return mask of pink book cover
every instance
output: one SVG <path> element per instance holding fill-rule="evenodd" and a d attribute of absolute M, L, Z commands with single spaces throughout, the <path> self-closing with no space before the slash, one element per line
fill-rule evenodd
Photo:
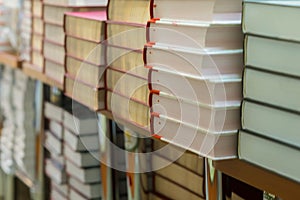
<path fill-rule="evenodd" d="M 205 77 L 195 76 L 190 76 L 177 71 L 167 70 L 153 67 L 149 73 L 149 78 L 148 78 L 150 90 L 155 90 L 163 92 L 169 94 L 176 96 L 175 97 L 194 102 L 198 102 L 202 104 L 206 104 L 216 106 L 225 106 L 232 103 L 237 102 L 241 102 L 242 98 L 242 78 L 236 75 L 216 76 L 210 76 Z"/>
<path fill-rule="evenodd" d="M 176 97 L 169 94 L 164 93 L 156 91 L 151 91 L 149 99 L 149 103 L 151 107 L 151 112 L 158 113 L 165 116 L 184 122 L 196 127 L 212 132 L 230 132 L 238 130 L 241 127 L 240 122 L 240 103 L 237 103 L 230 105 L 219 106 L 215 106 L 193 102 Z"/>
<path fill-rule="evenodd" d="M 101 11 L 96 11 L 80 12 L 66 12 L 65 15 L 67 15 L 80 18 L 93 20 L 98 21 L 106 21 L 107 17 L 106 10 L 99 10 Z"/>
<path fill-rule="evenodd" d="M 64 24 L 66 24 L 66 16 L 70 16 L 79 18 L 92 20 L 94 21 L 105 22 L 107 18 L 106 15 L 106 10 L 100 10 L 98 11 L 77 12 L 65 12 L 64 17 Z M 65 25 L 64 26 L 64 30 L 66 34 L 66 32 Z M 95 42 L 102 42 L 100 41 L 92 41 Z"/>
<path fill-rule="evenodd" d="M 196 127 L 183 123 L 180 121 L 161 115 L 158 113 L 151 113 L 151 133 L 154 137 L 163 141 L 188 150 L 197 154 L 201 156 L 207 157 L 213 160 L 219 160 L 237 158 L 237 131 L 231 133 L 221 134 L 217 134 L 202 130 Z"/>

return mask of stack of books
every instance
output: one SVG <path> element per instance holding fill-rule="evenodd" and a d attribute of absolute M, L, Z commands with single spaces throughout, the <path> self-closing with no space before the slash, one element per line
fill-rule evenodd
<path fill-rule="evenodd" d="M 45 31 L 43 47 L 43 54 L 45 58 L 45 75 L 54 80 L 58 83 L 62 85 L 64 84 L 65 67 L 65 45 L 64 20 L 64 12 L 81 11 L 85 11 L 100 10 L 99 6 L 105 6 L 105 2 L 92 0 L 86 1 L 78 1 L 80 0 L 72 1 L 67 1 L 47 0 L 43 2 L 43 16 Z M 72 42 L 73 46 L 77 43 Z"/>
<path fill-rule="evenodd" d="M 1 32 L 0 43 L 0 50 L 2 51 L 6 51 L 14 53 L 18 53 L 20 49 L 20 39 L 19 35 L 20 29 L 20 14 L 21 4 L 22 2 L 17 0 L 13 0 L 11 1 L 1 1 L 0 4 L 0 28 Z"/>
<path fill-rule="evenodd" d="M 87 107 L 73 101 L 72 112 L 64 111 L 63 119 L 64 133 L 64 148 L 63 153 L 66 160 L 66 169 L 68 176 L 68 183 L 70 190 L 69 199 L 101 199 L 102 194 L 102 189 L 100 167 L 100 153 L 98 131 L 99 130 L 97 118 L 94 112 L 90 111 Z"/>
<path fill-rule="evenodd" d="M 143 53 L 143 48 L 146 42 L 146 26 L 147 22 L 150 18 L 150 0 L 134 0 L 130 1 L 122 0 L 110 0 L 108 7 L 108 20 L 106 24 L 106 53 L 107 64 L 106 79 L 106 109 L 113 114 L 114 120 L 118 121 L 122 121 L 126 123 L 133 124 L 144 129 L 149 130 L 149 112 L 148 99 L 149 91 L 147 87 L 147 83 L 148 69 L 144 68 Z"/>
<path fill-rule="evenodd" d="M 31 0 L 24 0 L 22 3 L 21 14 L 20 12 L 21 17 L 20 32 L 20 40 L 21 38 L 20 45 L 20 57 L 22 60 L 30 62 L 31 60 L 31 46 L 32 26 L 32 7 L 33 1 Z"/>
<path fill-rule="evenodd" d="M 300 107 L 299 100 L 300 72 L 299 68 L 300 30 L 297 25 L 297 20 L 300 16 L 300 1 L 245 1 L 243 11 L 243 29 L 246 34 L 245 39 L 245 61 L 244 84 L 243 92 L 244 94 L 244 100 L 242 108 L 242 129 L 239 133 L 239 156 L 240 158 L 294 180 L 298 182 L 300 181 L 299 169 L 300 165 L 299 157 L 300 153 L 300 138 L 298 133 L 300 114 L 299 116 Z"/>
<path fill-rule="evenodd" d="M 63 125 L 62 127 L 63 119 L 63 109 L 59 106 L 49 102 L 45 102 L 44 108 L 44 112 L 45 116 L 48 120 L 48 130 L 45 131 L 45 136 L 44 145 L 48 150 L 51 156 L 45 160 L 45 172 L 51 181 L 51 197 L 54 199 L 68 199 L 69 193 L 69 188 L 67 182 L 66 163 L 63 154 L 63 146 L 64 148 L 63 139 Z"/>
<path fill-rule="evenodd" d="M 162 199 L 191 199 L 198 200 L 205 199 L 205 192 L 204 159 L 195 154 L 188 152 L 184 152 L 184 150 L 169 144 L 166 145 L 164 142 L 157 140 L 153 140 L 152 167 L 153 171 L 154 169 L 153 188 L 153 193 L 157 198 Z"/>
<path fill-rule="evenodd" d="M 14 120 L 15 128 L 14 147 L 14 161 L 15 159 L 17 169 L 23 173 L 32 180 L 35 180 L 36 170 L 36 142 L 35 119 L 35 86 L 36 82 L 28 77 L 23 73 L 19 70 L 15 70 L 15 81 L 14 85 L 12 89 L 12 102 L 14 109 Z"/>
<path fill-rule="evenodd" d="M 7 18 L 9 17 L 9 13 L 7 8 L 5 8 L 2 1 L 0 3 L 0 29 L 2 32 L 5 28 L 7 24 Z M 10 51 L 12 50 L 11 46 L 9 42 L 9 38 L 7 37 L 1 37 L 0 40 L 0 51 Z"/>
<path fill-rule="evenodd" d="M 151 109 L 151 132 L 157 138 L 184 148 L 200 155 L 215 159 L 225 159 L 237 157 L 237 133 L 240 126 L 240 104 L 242 97 L 242 80 L 243 58 L 243 35 L 241 29 L 241 22 L 242 0 L 208 1 L 204 0 L 170 1 L 154 0 L 154 5 L 151 9 L 152 17 L 148 24 L 147 39 L 148 43 L 145 47 L 144 55 L 147 67 L 150 69 L 148 79 L 151 92 L 149 102 Z"/>
<path fill-rule="evenodd" d="M 32 3 L 32 29 L 31 56 L 31 65 L 24 65 L 24 67 L 30 67 L 35 70 L 41 72 L 45 71 L 44 70 L 44 66 L 43 45 L 44 29 L 43 16 L 43 2 L 40 0 L 33 0 Z"/>
<path fill-rule="evenodd" d="M 105 29 L 104 31 L 105 26 L 104 22 L 106 19 L 106 10 L 101 11 L 87 12 L 67 12 L 65 15 L 64 26 L 66 37 L 65 47 L 66 51 L 66 66 L 65 89 L 66 95 L 85 105 L 93 110 L 103 110 L 105 105 L 104 103 L 105 95 L 104 87 L 105 53 L 104 46 L 100 44 L 104 39 Z"/>
<path fill-rule="evenodd" d="M 4 119 L 3 123 L 3 127 L 1 135 L 0 143 L 1 159 L 1 167 L 4 172 L 8 174 L 13 172 L 14 167 L 13 154 L 14 137 L 15 131 L 14 118 L 15 120 L 13 113 L 14 113 L 13 106 L 11 102 L 12 98 L 12 91 L 14 80 L 14 72 L 10 67 L 6 66 L 3 70 L 1 76 L 1 102 L 0 100 L 1 105 L 1 109 L 2 113 L 1 113 Z"/>

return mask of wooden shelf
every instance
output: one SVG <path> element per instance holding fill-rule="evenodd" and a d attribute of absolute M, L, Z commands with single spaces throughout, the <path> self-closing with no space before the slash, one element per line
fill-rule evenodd
<path fill-rule="evenodd" d="M 298 183 L 272 172 L 251 164 L 242 160 L 234 159 L 235 160 L 214 161 L 214 167 L 218 170 L 232 177 L 255 187 L 262 190 L 269 192 L 278 196 L 283 199 L 295 199 L 295 197 L 300 196 L 300 183 Z"/>
<path fill-rule="evenodd" d="M 57 87 L 58 89 L 62 90 L 64 89 L 63 84 L 59 83 L 56 81 L 46 76 L 45 74 L 34 69 L 30 63 L 24 62 L 23 65 L 23 69 L 22 69 L 25 74 L 34 79 L 40 80 L 42 82 L 48 85 L 53 87 Z"/>
<path fill-rule="evenodd" d="M 15 173 L 16 177 L 21 181 L 29 188 L 33 188 L 35 185 L 34 181 L 28 177 L 22 172 L 17 170 Z"/>
<path fill-rule="evenodd" d="M 0 63 L 1 63 L 5 65 L 7 65 L 13 68 L 21 68 L 22 66 L 22 62 L 19 57 L 15 54 L 10 52 L 0 52 Z"/>

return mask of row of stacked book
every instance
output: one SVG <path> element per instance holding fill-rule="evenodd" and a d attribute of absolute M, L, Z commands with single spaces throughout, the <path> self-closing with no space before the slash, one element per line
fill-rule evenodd
<path fill-rule="evenodd" d="M 149 88 L 151 92 L 149 99 L 151 110 L 151 133 L 162 140 L 185 148 L 200 155 L 215 159 L 226 159 L 236 157 L 237 131 L 240 126 L 240 109 L 243 61 L 242 56 L 243 50 L 241 24 L 242 1 L 188 1 L 170 1 L 166 3 L 162 1 L 154 1 L 156 5 L 152 8 L 153 18 L 148 22 L 147 41 L 144 53 L 146 65 L 150 70 L 148 76 Z"/>
<path fill-rule="evenodd" d="M 242 129 L 239 133 L 239 157 L 247 161 L 299 182 L 300 181 L 299 170 L 300 163 L 298 158 L 300 154 L 299 148 L 300 140 L 298 132 L 299 122 L 299 104 L 298 100 L 299 96 L 298 88 L 299 84 L 299 51 L 300 33 L 297 27 L 296 21 L 299 15 L 300 1 L 244 1 L 243 30 L 245 34 L 245 65 L 243 90 L 244 98 L 242 109 Z"/>
<path fill-rule="evenodd" d="M 195 154 L 186 152 L 174 146 L 168 147 L 168 145 L 158 140 L 153 141 L 149 138 L 136 138 L 137 134 L 129 142 L 127 133 L 129 130 L 121 128 L 115 122 L 110 126 L 115 135 L 115 139 L 111 138 L 112 142 L 121 148 L 127 149 L 122 153 L 113 151 L 109 153 L 111 161 L 117 164 L 112 166 L 108 163 L 100 164 L 99 159 L 104 148 L 109 148 L 109 144 L 103 144 L 99 131 L 99 124 L 101 119 L 95 117 L 95 113 L 86 107 L 79 103 L 66 97 L 63 102 L 54 98 L 50 101 L 45 102 L 45 111 L 46 125 L 44 145 L 49 154 L 45 160 L 45 172 L 50 180 L 50 195 L 52 199 L 108 199 L 117 197 L 101 196 L 106 195 L 104 183 L 108 176 L 103 174 L 103 168 L 106 167 L 110 170 L 120 171 L 109 178 L 117 177 L 118 184 L 113 185 L 115 193 L 118 194 L 118 199 L 163 199 L 168 198 L 177 199 L 181 199 L 186 196 L 192 199 L 205 199 L 204 159 Z M 149 159 L 145 160 L 143 156 L 136 154 L 157 151 Z M 106 187 L 112 187 L 111 183 L 107 183 Z M 145 167 L 150 171 L 143 171 Z M 109 167 L 115 167 L 115 169 L 109 169 Z M 152 168 L 157 171 L 151 172 Z M 185 178 L 188 177 L 189 183 Z"/>
<path fill-rule="evenodd" d="M 147 134 L 213 159 L 227 159 L 236 157 L 237 131 L 240 126 L 240 114 L 242 63 L 242 39 L 241 22 L 242 0 L 229 0 L 224 7 L 224 2 L 216 1 L 209 2 L 192 0 L 187 3 L 172 1 L 165 3 L 159 0 L 150 1 L 146 0 L 138 1 L 110 0 L 109 3 L 100 1 L 78 2 L 58 2 L 53 0 L 32 2 L 32 45 L 31 65 L 23 65 L 42 72 L 63 87 L 65 94 L 93 110 L 102 111 L 108 111 L 115 121 L 136 126 Z M 193 5 L 193 10 L 188 10 L 187 5 Z M 25 8 L 30 7 L 29 3 L 24 3 Z M 195 14 L 200 9 L 202 14 Z"/>
<path fill-rule="evenodd" d="M 101 180 L 99 154 L 98 124 L 93 112 L 86 107 L 78 103 L 70 101 L 67 103 L 61 101 L 59 96 L 56 98 L 52 98 L 52 102 L 45 102 L 45 115 L 48 125 L 45 129 L 45 137 L 44 144 L 50 155 L 45 159 L 45 171 L 49 178 L 51 183 L 51 190 L 50 195 L 52 199 L 102 199 L 101 194 Z M 65 107 L 61 105 L 65 103 Z"/>
<path fill-rule="evenodd" d="M 3 127 L 0 142 L 0 147 L 1 167 L 4 172 L 8 174 L 12 174 L 16 172 L 24 174 L 30 180 L 35 180 L 36 176 L 37 160 L 36 149 L 37 135 L 36 124 L 38 113 L 37 115 L 38 105 L 37 96 L 40 95 L 37 91 L 38 87 L 36 81 L 29 78 L 19 70 L 14 70 L 7 66 L 1 66 L 1 117 L 3 120 Z"/>
<path fill-rule="evenodd" d="M 5 0 L 1 0 L 0 3 L 0 31 L 1 35 L 0 40 L 0 50 L 3 51 L 7 51 L 17 53 L 15 52 L 20 52 L 22 49 L 22 42 L 20 34 L 21 29 L 20 24 L 21 18 L 22 20 L 21 13 L 21 9 L 23 6 L 23 1 L 13 0 L 14 1 Z"/>

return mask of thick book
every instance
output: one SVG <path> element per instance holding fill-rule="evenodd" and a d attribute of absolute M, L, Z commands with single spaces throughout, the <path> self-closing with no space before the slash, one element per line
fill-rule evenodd
<path fill-rule="evenodd" d="M 139 49 L 143 49 L 144 45 L 146 42 L 146 24 L 130 23 L 131 22 L 114 21 L 110 20 L 106 21 L 106 40 L 107 44 L 124 47 L 137 50 Z"/>
<path fill-rule="evenodd" d="M 57 167 L 61 169 L 65 167 L 65 159 L 63 155 L 58 155 L 53 152 L 50 151 L 49 154 L 50 152 L 50 157 L 53 162 L 58 166 L 60 167 Z"/>
<path fill-rule="evenodd" d="M 44 22 L 49 23 L 55 24 L 61 26 L 65 25 L 64 24 L 64 13 L 67 12 L 78 12 L 95 11 L 106 10 L 106 8 L 102 7 L 82 7 L 84 6 L 76 7 L 64 6 L 49 4 L 44 3 L 44 11 L 43 16 Z"/>
<path fill-rule="evenodd" d="M 58 184 L 54 181 L 51 181 L 51 190 L 57 190 L 57 192 L 58 192 L 64 196 L 68 196 L 69 187 L 68 184 Z"/>
<path fill-rule="evenodd" d="M 129 98 L 136 99 L 134 100 L 140 101 L 146 104 L 148 103 L 149 90 L 148 87 L 148 80 L 142 77 L 140 77 L 136 76 L 129 71 L 129 72 L 124 71 L 120 70 L 110 67 L 109 66 L 106 70 L 105 81 L 106 79 L 106 88 L 107 88 L 117 93 L 124 95 Z"/>
<path fill-rule="evenodd" d="M 103 6 L 103 7 L 107 6 L 107 4 L 108 0 L 44 0 L 45 5 L 46 4 L 50 4 L 64 6 L 77 7 L 81 7 L 96 6 L 98 7 Z"/>
<path fill-rule="evenodd" d="M 166 93 L 171 94 L 179 98 L 185 99 L 196 102 L 199 102 L 203 104 L 216 105 L 222 105 L 224 106 L 232 102 L 240 102 L 242 98 L 242 80 L 240 76 L 235 74 L 221 75 L 204 76 L 192 75 L 186 74 L 181 72 L 166 68 L 158 67 L 152 67 L 149 74 L 149 86 L 151 90 L 155 90 Z"/>
<path fill-rule="evenodd" d="M 43 17 L 43 5 L 42 1 L 32 1 L 32 13 L 34 17 L 41 18 Z"/>
<path fill-rule="evenodd" d="M 69 55 L 67 55 L 66 58 L 66 63 L 65 68 L 66 66 L 66 71 L 70 76 L 75 77 L 79 80 L 80 80 L 94 87 L 103 87 L 104 85 L 104 75 L 105 67 L 103 66 L 98 66 L 87 61 L 82 60 Z"/>
<path fill-rule="evenodd" d="M 70 199 L 79 200 L 86 200 L 89 199 L 85 197 L 79 192 L 75 189 L 74 188 L 70 188 L 70 193 L 69 197 Z M 89 200 L 101 200 L 101 198 L 92 198 Z"/>
<path fill-rule="evenodd" d="M 151 8 L 152 17 L 155 18 L 175 20 L 181 19 L 179 20 L 204 21 L 212 21 L 233 20 L 237 20 L 241 19 L 242 4 L 242 0 L 226 0 L 228 1 L 220 0 L 200 0 L 202 1 L 194 0 L 179 1 L 177 0 L 170 1 L 160 0 L 153 0 L 153 5 Z"/>
<path fill-rule="evenodd" d="M 67 196 L 62 194 L 58 191 L 56 190 L 58 189 L 51 188 L 50 197 L 52 200 L 55 200 L 53 199 L 58 200 L 67 200 L 68 199 Z"/>
<path fill-rule="evenodd" d="M 169 179 L 164 178 L 159 175 L 155 174 L 154 179 L 154 189 L 155 193 L 159 194 L 158 196 L 162 195 L 162 199 L 166 199 L 168 198 L 176 200 L 184 199 L 195 200 L 203 200 L 205 199 L 190 191 L 185 189 L 179 185 L 173 182 L 168 180 Z M 160 197 L 157 198 L 160 199 Z"/>
<path fill-rule="evenodd" d="M 237 130 L 231 131 L 215 132 L 211 132 L 189 124 L 180 121 L 166 116 L 160 115 L 157 113 L 151 113 L 151 132 L 153 136 L 163 141 L 174 145 L 190 151 L 201 156 L 209 158 L 215 160 L 236 158 L 237 154 Z"/>
<path fill-rule="evenodd" d="M 300 28 L 294 24 L 297 24 L 297 20 L 300 16 L 300 1 L 266 1 L 248 0 L 244 2 L 243 11 L 243 32 L 248 33 L 259 35 L 290 40 L 300 41 Z M 276 21 L 276 23 L 273 22 Z"/>
<path fill-rule="evenodd" d="M 64 77 L 65 71 L 64 65 L 55 61 L 46 58 L 44 61 L 45 62 L 44 67 L 44 72 L 46 76 L 53 80 L 61 85 L 63 85 L 64 81 Z M 50 50 L 48 51 L 52 51 L 54 50 Z"/>
<path fill-rule="evenodd" d="M 300 115 L 297 113 L 290 112 L 273 107 L 268 106 L 255 103 L 248 101 L 244 101 L 242 108 L 242 129 L 247 130 L 257 133 L 259 135 L 289 144 L 300 148 L 300 140 L 298 132 L 300 125 L 299 123 Z"/>
<path fill-rule="evenodd" d="M 64 45 L 61 45 L 55 42 L 52 42 L 48 40 L 44 40 L 43 53 L 43 54 L 46 60 L 47 59 L 53 61 L 59 64 L 64 65 L 65 63 L 65 49 Z"/>
<path fill-rule="evenodd" d="M 51 179 L 52 180 L 59 184 L 61 184 L 66 183 L 67 179 L 67 176 L 64 169 L 60 169 L 50 160 L 52 159 L 46 159 L 45 164 L 45 171 L 46 173 Z"/>
<path fill-rule="evenodd" d="M 96 42 L 100 43 L 104 39 L 105 31 L 105 25 L 104 21 L 106 20 L 106 15 L 107 17 L 106 11 L 102 10 L 104 11 L 82 12 L 69 12 L 65 13 L 64 24 L 64 28 L 66 35 L 69 35 L 80 38 L 83 38 L 87 40 Z"/>
<path fill-rule="evenodd" d="M 49 129 L 57 138 L 62 139 L 63 139 L 63 129 L 62 124 L 57 122 L 53 120 L 50 120 L 49 123 Z"/>
<path fill-rule="evenodd" d="M 181 147 L 174 146 L 176 145 L 169 144 L 160 140 L 153 140 L 153 150 L 156 154 L 161 156 L 172 161 L 178 165 L 199 175 L 200 176 L 204 176 L 204 158 L 198 155 L 180 148 Z"/>
<path fill-rule="evenodd" d="M 105 53 L 104 55 L 105 50 L 104 45 L 99 45 L 98 43 L 86 40 L 81 38 L 77 38 L 70 36 L 66 36 L 66 41 L 65 48 L 66 54 L 74 57 L 87 62 L 92 63 L 97 66 L 101 65 L 105 65 Z"/>
<path fill-rule="evenodd" d="M 37 17 L 33 17 L 33 23 L 32 21 L 33 26 L 32 28 L 33 32 L 38 34 L 43 35 L 44 33 L 44 23 L 42 18 Z"/>
<path fill-rule="evenodd" d="M 252 134 L 248 133 L 245 131 L 239 131 L 239 158 L 259 166 L 265 169 L 269 170 L 286 177 L 295 181 L 300 182 L 300 177 L 299 170 L 300 166 L 299 153 L 300 152 L 299 148 L 296 148 L 280 143 Z"/>
<path fill-rule="evenodd" d="M 204 198 L 205 194 L 203 190 L 203 187 L 205 183 L 205 179 L 202 177 L 193 172 L 192 172 L 185 168 L 180 166 L 175 163 L 170 163 L 170 160 L 167 159 L 153 153 L 152 158 L 152 167 L 155 169 L 159 169 L 154 172 L 162 177 L 163 177 L 180 186 L 184 189 L 188 190 Z M 162 168 L 161 167 L 161 166 L 167 166 Z"/>
<path fill-rule="evenodd" d="M 92 135 L 82 135 L 78 136 L 71 132 L 67 129 L 65 129 L 64 132 L 64 140 L 67 145 L 74 151 L 83 152 L 90 151 L 94 151 L 99 150 L 99 141 L 98 134 Z"/>
<path fill-rule="evenodd" d="M 141 23 L 145 24 L 151 17 L 150 16 L 150 5 L 151 1 L 149 0 L 129 0 L 131 1 L 125 0 L 110 0 L 108 6 L 108 19 L 110 20 L 123 21 L 137 23 Z"/>
<path fill-rule="evenodd" d="M 51 181 L 51 193 L 53 190 L 57 192 L 61 195 L 65 197 L 69 195 L 69 185 L 67 184 L 58 184 L 54 181 Z"/>
<path fill-rule="evenodd" d="M 300 93 L 297 91 L 300 86 L 300 80 L 296 78 L 277 74 L 269 73 L 262 71 L 246 68 L 244 74 L 244 89 L 243 87 L 244 98 L 253 100 L 264 103 L 283 108 L 295 111 L 300 111 L 300 103 L 298 100 L 300 97 Z"/>
<path fill-rule="evenodd" d="M 60 107 L 49 102 L 45 102 L 44 104 L 44 108 L 45 112 L 44 110 L 45 117 L 47 117 L 49 119 L 54 120 L 58 122 L 62 122 L 63 118 L 63 109 Z"/>
<path fill-rule="evenodd" d="M 52 153 L 57 155 L 61 155 L 63 152 L 63 144 L 61 140 L 60 140 L 56 137 L 49 131 L 46 131 L 45 134 L 45 139 L 44 144 L 47 149 Z"/>
<path fill-rule="evenodd" d="M 65 35 L 63 27 L 58 25 L 47 22 L 47 23 L 44 24 L 45 33 L 44 36 L 47 41 L 54 42 L 60 45 L 64 45 L 65 43 Z"/>
<path fill-rule="evenodd" d="M 124 47 L 106 44 L 106 56 L 107 66 L 124 71 L 129 72 L 136 75 L 145 78 L 149 77 L 148 76 L 148 69 L 144 68 L 144 60 L 143 51 L 141 50 L 136 50 Z"/>
<path fill-rule="evenodd" d="M 204 49 L 205 48 L 219 48 L 221 47 L 225 49 L 239 49 L 243 48 L 243 34 L 241 28 L 241 20 L 236 21 L 220 22 L 198 22 L 180 21 L 176 22 L 168 20 L 154 18 L 149 21 L 147 27 L 147 41 L 150 42 L 170 44 L 183 47 Z"/>
<path fill-rule="evenodd" d="M 106 90 L 106 109 L 111 112 L 115 120 L 118 121 L 118 119 L 127 121 L 128 122 L 132 123 L 140 127 L 148 128 L 149 127 L 150 117 L 150 109 L 148 105 L 142 102 L 131 99 L 130 98 L 118 93 L 114 92 L 110 90 Z"/>
<path fill-rule="evenodd" d="M 38 33 L 33 33 L 32 36 L 32 49 L 36 50 L 37 51 L 42 52 L 43 48 L 43 35 L 37 34 Z"/>
<path fill-rule="evenodd" d="M 79 167 L 84 167 L 82 168 L 89 167 L 93 167 L 100 166 L 99 157 L 100 159 L 99 152 L 100 151 L 93 151 L 81 152 L 77 152 L 72 149 L 66 145 L 64 145 L 64 149 L 63 152 L 65 157 Z"/>
<path fill-rule="evenodd" d="M 65 128 L 69 129 L 73 134 L 78 135 L 94 135 L 98 133 L 98 126 L 96 114 L 81 104 L 76 102 L 73 102 L 72 109 L 73 109 L 73 113 L 71 113 L 67 111 L 64 112 L 64 118 L 63 123 Z"/>
<path fill-rule="evenodd" d="M 105 92 L 104 88 L 94 88 L 72 77 L 67 74 L 65 78 L 65 94 L 69 97 L 88 107 L 93 110 L 103 110 L 105 107 Z"/>
<path fill-rule="evenodd" d="M 99 183 L 101 180 L 100 169 L 99 165 L 98 167 L 88 168 L 81 168 L 75 165 L 71 162 L 67 160 L 66 163 L 66 170 L 69 175 L 77 179 L 83 183 Z"/>
<path fill-rule="evenodd" d="M 38 71 L 41 72 L 43 72 L 44 68 L 44 57 L 41 51 L 38 51 L 34 49 L 31 52 L 31 58 L 32 68 L 33 68 Z"/>
<path fill-rule="evenodd" d="M 247 35 L 245 38 L 245 65 L 264 70 L 300 77 L 300 71 L 297 66 L 300 61 L 300 56 L 299 58 L 300 50 L 300 43 L 289 41 L 281 40 L 273 38 L 260 37 L 251 35 Z"/>
<path fill-rule="evenodd" d="M 243 67 L 243 49 L 228 50 L 220 48 L 216 49 L 211 49 L 207 48 L 201 49 L 192 49 L 170 46 L 170 45 L 151 43 L 147 43 L 149 44 L 145 45 L 144 54 L 145 61 L 147 66 L 152 67 L 150 66 L 158 67 L 171 70 L 175 72 L 177 71 L 191 75 L 206 76 L 228 74 L 235 74 L 242 75 Z"/>
<path fill-rule="evenodd" d="M 101 193 L 102 184 L 100 183 L 90 184 L 86 184 L 82 183 L 76 179 L 70 176 L 69 181 L 70 186 L 80 192 L 81 194 L 90 199 L 96 198 L 100 198 L 102 196 Z"/>
<path fill-rule="evenodd" d="M 215 132 L 230 131 L 238 130 L 240 127 L 240 102 L 232 103 L 224 103 L 224 105 L 217 106 L 208 104 L 204 104 L 183 99 L 170 94 L 158 91 L 152 91 L 149 98 L 151 110 L 151 112 L 157 113 L 189 124 L 200 128 L 204 130 Z"/>

